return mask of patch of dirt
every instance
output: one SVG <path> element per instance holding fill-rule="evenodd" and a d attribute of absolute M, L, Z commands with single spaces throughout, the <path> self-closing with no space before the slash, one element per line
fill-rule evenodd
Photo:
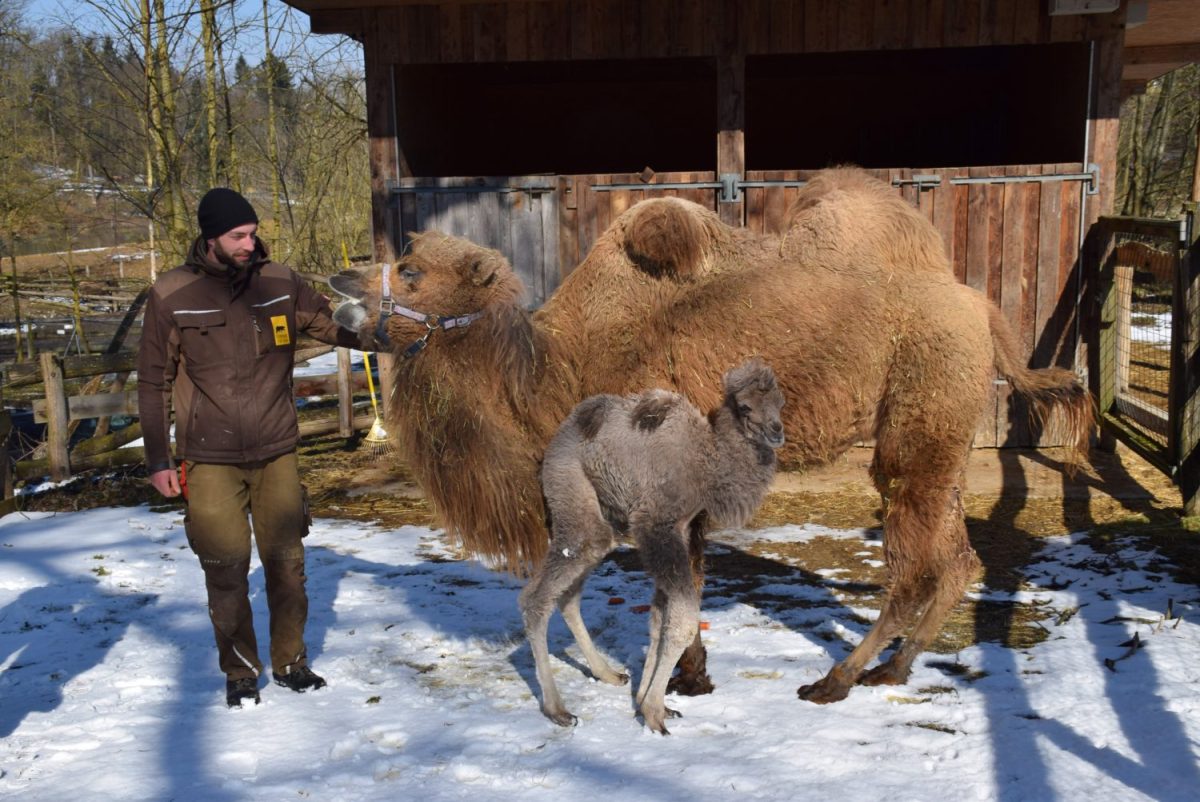
<path fill-rule="evenodd" d="M 879 497 L 861 485 L 846 484 L 823 492 L 775 492 L 769 495 L 751 523 L 750 529 L 810 522 L 836 529 L 864 529 L 863 538 L 816 537 L 802 543 L 756 541 L 737 549 L 718 542 L 711 545 L 707 561 L 706 600 L 726 597 L 764 609 L 774 621 L 791 620 L 822 607 L 838 613 L 839 620 L 867 627 L 871 621 L 846 609 L 878 610 L 886 592 L 887 574 L 883 562 Z M 1098 491 L 1085 498 L 1050 498 L 968 495 L 964 500 L 969 538 L 983 564 L 974 589 L 1002 594 L 1029 589 L 1024 570 L 1038 558 L 1043 537 L 1086 531 L 1089 546 L 1114 558 L 1096 570 L 1121 571 L 1117 551 L 1132 546 L 1162 554 L 1154 569 L 1200 586 L 1200 519 L 1182 518 L 1178 490 L 1156 469 L 1125 454 L 1120 467 L 1134 481 L 1151 492 L 1140 498 L 1115 498 Z M 308 487 L 314 515 L 398 527 L 403 525 L 438 526 L 435 512 L 417 488 L 409 470 L 395 455 L 376 456 L 359 438 L 346 439 L 331 435 L 304 441 L 299 450 L 302 482 Z M 1026 649 L 1048 637 L 1048 623 L 1072 614 L 1037 602 L 1017 603 L 985 598 L 964 600 L 957 605 L 930 650 L 949 655 L 979 641 L 1002 643 L 1014 649 Z M 82 477 L 66 487 L 25 499 L 22 506 L 31 510 L 75 510 L 108 505 L 151 503 L 166 509 L 183 506 L 157 497 L 139 467 L 98 477 Z M 608 558 L 625 571 L 641 571 L 636 550 L 623 549 Z"/>

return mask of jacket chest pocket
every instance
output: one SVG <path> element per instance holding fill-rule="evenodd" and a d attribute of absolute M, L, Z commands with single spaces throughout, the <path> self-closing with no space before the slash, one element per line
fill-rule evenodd
<path fill-rule="evenodd" d="M 198 366 L 216 362 L 224 362 L 230 357 L 226 316 L 225 310 L 180 310 L 175 312 L 175 320 L 179 328 L 182 349 L 189 365 Z"/>
<path fill-rule="evenodd" d="M 251 317 L 255 332 L 256 352 L 260 355 L 281 349 L 290 348 L 294 346 L 294 325 L 290 316 L 282 313 L 271 314 L 269 310 L 255 310 Z"/>

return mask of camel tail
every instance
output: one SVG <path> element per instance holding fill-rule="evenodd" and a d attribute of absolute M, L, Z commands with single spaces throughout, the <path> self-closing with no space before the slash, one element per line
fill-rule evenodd
<path fill-rule="evenodd" d="M 1033 421 L 1053 438 L 1067 446 L 1066 469 L 1072 476 L 1087 458 L 1089 440 L 1094 427 L 1094 407 L 1089 393 L 1072 371 L 1056 367 L 1032 369 L 1025 366 L 1019 356 L 1020 352 L 1011 329 L 998 308 L 989 304 L 989 322 L 994 348 L 995 366 L 1017 394 L 1027 401 Z"/>

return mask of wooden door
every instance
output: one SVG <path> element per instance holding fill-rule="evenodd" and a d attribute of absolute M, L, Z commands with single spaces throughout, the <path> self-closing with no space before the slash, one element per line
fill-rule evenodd
<path fill-rule="evenodd" d="M 469 239 L 478 244 L 498 250 L 506 257 L 526 286 L 526 304 L 530 309 L 540 306 L 559 284 L 557 182 L 553 177 L 503 177 L 499 178 L 471 178 L 405 179 L 391 189 L 397 201 L 401 247 L 406 247 L 411 233 L 433 230 Z"/>

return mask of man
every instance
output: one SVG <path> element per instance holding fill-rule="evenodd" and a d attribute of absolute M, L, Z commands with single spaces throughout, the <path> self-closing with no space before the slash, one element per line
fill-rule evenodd
<path fill-rule="evenodd" d="M 229 707 L 240 707 L 243 700 L 259 701 L 258 680 L 261 670 L 248 595 L 251 526 L 264 572 L 270 618 L 270 656 L 274 682 L 297 692 L 324 687 L 325 681 L 308 667 L 303 635 L 308 607 L 302 538 L 307 532 L 307 512 L 297 469 L 298 426 L 292 390 L 293 351 L 299 331 L 331 344 L 358 347 L 357 336 L 333 323 L 329 302 L 284 265 L 271 262 L 256 235 L 258 218 L 250 203 L 234 190 L 216 187 L 203 196 L 198 208 L 199 235 L 184 264 L 158 277 L 147 302 L 138 365 L 138 396 L 150 481 L 163 496 L 187 498 L 186 533 L 204 571 L 208 601 Z M 174 396 L 176 455 L 182 462 L 182 478 L 177 472 L 169 447 L 169 406 Z"/>

